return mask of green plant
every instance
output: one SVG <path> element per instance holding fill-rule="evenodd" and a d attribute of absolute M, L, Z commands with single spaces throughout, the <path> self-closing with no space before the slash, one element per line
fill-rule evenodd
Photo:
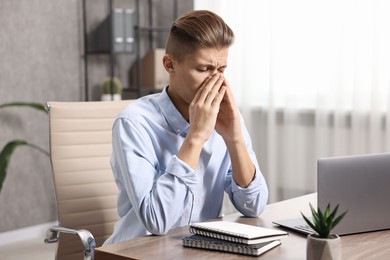
<path fill-rule="evenodd" d="M 330 204 L 328 204 L 324 212 L 321 211 L 319 207 L 317 211 L 315 211 L 315 210 L 311 204 L 309 204 L 310 206 L 311 211 L 312 215 L 312 221 L 307 218 L 302 212 L 301 214 L 303 217 L 305 221 L 318 235 L 318 237 L 323 238 L 330 238 L 331 233 L 330 233 L 333 228 L 344 218 L 347 212 L 348 211 L 346 211 L 337 217 L 336 216 L 339 205 L 338 205 L 334 208 L 332 212 L 331 212 L 330 208 Z"/>
<path fill-rule="evenodd" d="M 110 93 L 117 94 L 122 94 L 123 87 L 119 79 L 115 77 L 111 78 L 112 77 L 107 77 L 103 80 L 102 85 L 102 93 L 105 94 L 112 94 Z M 111 91 L 111 83 L 113 87 L 112 92 Z"/>
<path fill-rule="evenodd" d="M 36 145 L 20 139 L 16 139 L 8 142 L 3 148 L 0 153 L 0 192 L 7 174 L 7 169 L 13 153 L 17 147 L 25 145 L 36 149 L 49 157 L 49 152 L 40 147 Z M 29 102 L 11 102 L 13 103 L 8 103 L 0 105 L 0 108 L 17 107 L 27 107 L 31 108 L 47 113 L 44 105 L 39 103 Z"/>

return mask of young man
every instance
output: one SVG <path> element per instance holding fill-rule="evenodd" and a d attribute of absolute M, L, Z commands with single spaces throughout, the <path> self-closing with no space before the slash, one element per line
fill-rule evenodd
<path fill-rule="evenodd" d="M 113 153 L 111 161 L 115 179 L 119 189 L 118 206 L 119 221 L 115 226 L 114 232 L 105 244 L 114 243 L 149 234 L 161 235 L 173 228 L 213 218 L 220 217 L 225 190 L 236 209 L 245 216 L 254 217 L 259 216 L 267 202 L 268 192 L 266 184 L 251 146 L 251 141 L 240 114 L 234 102 L 231 90 L 223 74 L 227 65 L 228 49 L 233 42 L 234 36 L 232 31 L 218 15 L 208 11 L 192 11 L 178 18 L 172 25 L 168 39 L 163 64 L 169 74 L 170 84 L 161 93 L 142 97 L 121 112 L 113 126 Z"/>

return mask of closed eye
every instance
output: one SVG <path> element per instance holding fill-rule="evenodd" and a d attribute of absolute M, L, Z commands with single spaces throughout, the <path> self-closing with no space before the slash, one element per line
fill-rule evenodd
<path fill-rule="evenodd" d="M 214 71 L 215 69 L 216 68 L 212 66 L 209 66 L 205 67 L 200 67 L 196 69 L 200 72 L 205 72 Z M 225 71 L 226 67 L 227 66 L 222 66 L 224 67 L 221 67 L 217 69 L 219 71 L 217 72 L 223 73 Z"/>
<path fill-rule="evenodd" d="M 197 70 L 201 72 L 205 72 L 214 70 L 214 67 L 210 66 L 200 66 L 202 67 L 198 67 Z"/>
<path fill-rule="evenodd" d="M 222 67 L 217 70 L 221 73 L 223 73 L 225 71 L 226 67 Z"/>

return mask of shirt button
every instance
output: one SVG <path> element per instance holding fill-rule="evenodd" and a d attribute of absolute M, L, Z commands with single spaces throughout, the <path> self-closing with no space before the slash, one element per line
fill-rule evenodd
<path fill-rule="evenodd" d="M 180 129 L 176 129 L 176 133 L 180 133 Z"/>

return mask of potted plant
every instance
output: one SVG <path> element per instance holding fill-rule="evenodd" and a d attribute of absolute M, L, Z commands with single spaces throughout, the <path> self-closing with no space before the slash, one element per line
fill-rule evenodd
<path fill-rule="evenodd" d="M 317 233 L 308 235 L 307 240 L 307 259 L 309 260 L 313 259 L 318 260 L 332 260 L 341 259 L 341 241 L 340 237 L 336 234 L 332 234 L 331 231 L 344 217 L 346 215 L 347 211 L 336 217 L 337 212 L 339 205 L 337 205 L 331 212 L 329 203 L 323 213 L 319 208 L 316 212 L 311 204 L 309 204 L 311 209 L 312 217 L 312 221 L 307 217 L 301 213 L 306 223 Z"/>
<path fill-rule="evenodd" d="M 123 89 L 122 85 L 119 79 L 115 77 L 107 77 L 103 80 L 102 85 L 102 91 L 101 100 L 104 101 L 108 101 L 119 100 L 123 99 L 121 97 Z"/>
<path fill-rule="evenodd" d="M 8 142 L 3 148 L 0 152 L 0 192 L 1 190 L 7 174 L 7 169 L 11 159 L 13 153 L 16 148 L 20 146 L 28 146 L 37 150 L 48 156 L 51 155 L 47 151 L 40 147 L 25 140 L 21 139 L 16 139 Z M 44 105 L 40 103 L 28 102 L 10 102 L 12 103 L 0 104 L 0 108 L 19 107 L 26 107 L 35 109 L 39 111 L 47 113 Z"/>

